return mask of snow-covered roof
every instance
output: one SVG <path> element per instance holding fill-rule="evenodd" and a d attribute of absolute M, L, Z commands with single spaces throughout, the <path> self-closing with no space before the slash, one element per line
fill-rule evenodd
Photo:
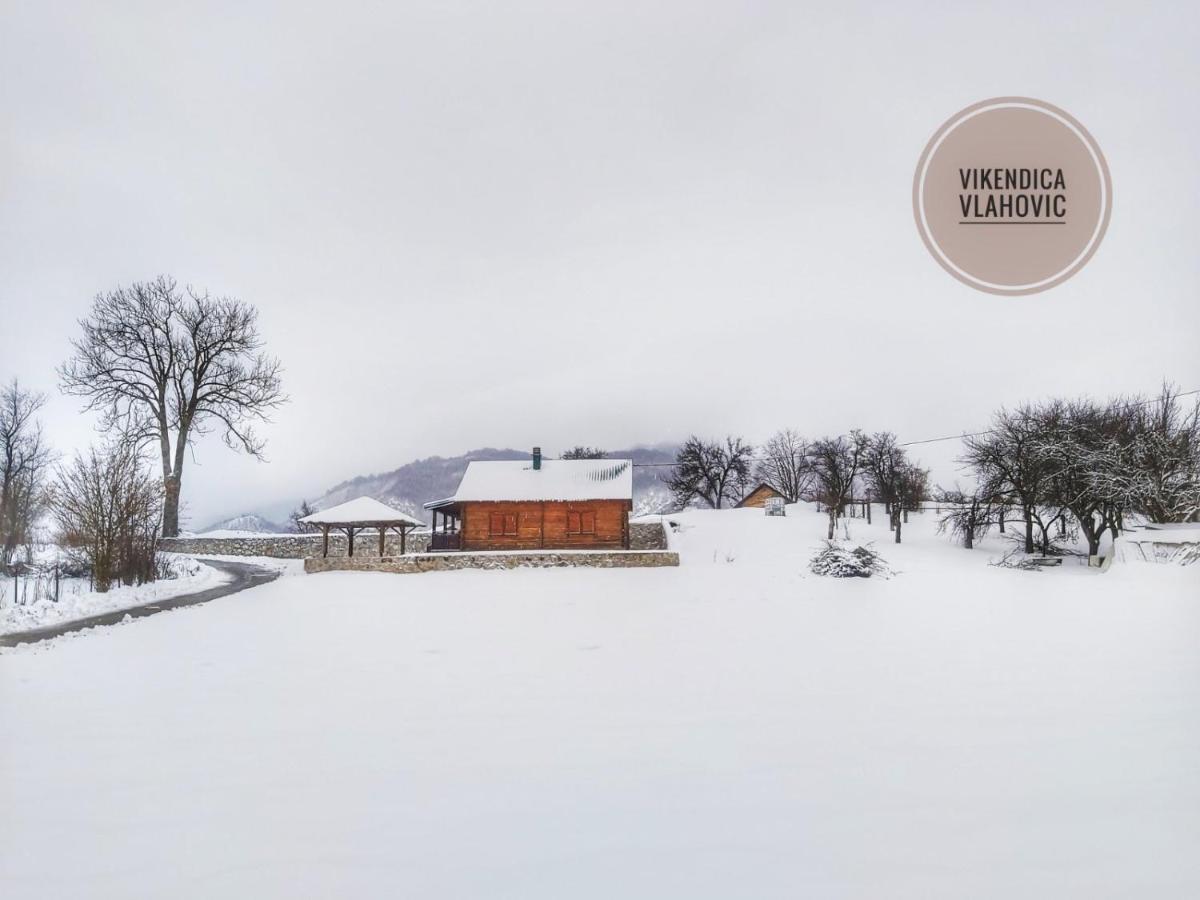
<path fill-rule="evenodd" d="M 632 500 L 632 461 L 627 459 L 549 460 L 543 459 L 540 469 L 534 470 L 531 461 L 471 461 L 451 502 L 482 501 L 572 501 L 618 499 Z M 426 504 L 427 508 L 448 502 L 444 500 Z"/>
<path fill-rule="evenodd" d="M 299 521 L 307 524 L 324 525 L 379 524 L 406 524 L 421 527 L 424 523 L 379 501 L 369 497 L 363 496 L 305 517 Z"/>

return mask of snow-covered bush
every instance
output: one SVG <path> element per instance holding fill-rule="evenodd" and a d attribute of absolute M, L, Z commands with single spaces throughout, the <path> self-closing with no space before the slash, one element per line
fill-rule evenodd
<path fill-rule="evenodd" d="M 168 580 L 193 577 L 199 574 L 204 566 L 194 558 L 172 554 L 159 554 L 156 563 L 158 580 Z"/>
<path fill-rule="evenodd" d="M 1038 562 L 1038 558 L 1024 553 L 1023 548 L 1019 545 L 1014 545 L 999 558 L 991 561 L 990 565 L 1001 568 L 1017 569 L 1024 571 L 1041 571 L 1044 567 Z"/>
<path fill-rule="evenodd" d="M 817 575 L 841 578 L 854 577 L 866 578 L 875 575 L 886 577 L 893 573 L 881 556 L 867 545 L 850 546 L 836 541 L 826 541 L 824 546 L 813 558 L 810 563 L 810 570 Z"/>

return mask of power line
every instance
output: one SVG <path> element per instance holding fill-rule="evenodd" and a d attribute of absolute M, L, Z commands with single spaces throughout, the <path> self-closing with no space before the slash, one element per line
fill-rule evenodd
<path fill-rule="evenodd" d="M 896 446 L 905 447 L 978 437 L 993 433 L 995 429 L 988 429 L 983 431 L 901 442 Z M 1154 398 L 1134 403 L 1119 404 L 1119 407 L 1127 409 L 1138 408 L 1161 402 L 1161 398 Z M 639 468 L 674 467 L 678 464 L 674 462 L 652 463 L 638 463 L 634 462 L 632 467 Z M 1174 394 L 1174 397 L 1179 398 L 1200 394 L 1200 388 Z M 771 457 L 751 456 L 749 461 L 765 461 Z"/>
<path fill-rule="evenodd" d="M 960 440 L 972 437 L 978 437 L 993 433 L 994 429 L 987 430 L 971 433 L 904 442 L 899 443 L 898 446 L 911 446 L 953 440 Z M 1118 408 L 1129 409 L 1139 408 L 1161 402 L 1161 397 L 1138 402 L 1118 404 Z M 1173 395 L 1177 397 L 1185 397 L 1200 393 L 1200 389 L 1195 389 Z"/>

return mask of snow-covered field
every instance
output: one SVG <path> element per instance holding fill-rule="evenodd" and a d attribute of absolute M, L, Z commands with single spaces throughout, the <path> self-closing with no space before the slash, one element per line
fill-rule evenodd
<path fill-rule="evenodd" d="M 0 636 L 65 623 L 103 613 L 122 610 L 225 584 L 230 579 L 226 574 L 187 557 L 175 557 L 170 563 L 174 577 L 141 585 L 117 586 L 104 593 L 93 591 L 86 578 L 62 578 L 57 601 L 53 600 L 53 577 L 43 574 L 40 578 L 0 576 Z"/>
<path fill-rule="evenodd" d="M 797 508 L 784 520 L 751 510 L 688 513 L 675 540 L 684 562 L 678 569 L 469 571 L 408 576 L 342 573 L 290 578 L 199 606 L 0 655 L 0 880 L 4 897 L 823 898 L 1195 898 L 1200 890 L 1200 568 L 1122 562 L 1106 573 L 1074 564 L 1036 573 L 994 568 L 995 542 L 968 553 L 933 535 L 931 517 L 914 517 L 899 548 L 878 522 L 869 532 L 897 574 L 890 580 L 829 580 L 807 574 L 805 563 L 824 532 L 822 518 Z"/>

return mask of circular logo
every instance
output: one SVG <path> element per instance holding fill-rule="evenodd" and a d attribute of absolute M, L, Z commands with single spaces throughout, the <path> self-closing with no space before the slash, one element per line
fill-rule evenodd
<path fill-rule="evenodd" d="M 957 279 L 979 290 L 1006 295 L 1030 294 L 1048 289 L 1075 275 L 1094 254 L 1107 228 L 1111 211 L 1111 183 L 1107 165 L 1095 140 L 1079 122 L 1059 108 L 1030 98 L 1008 97 L 987 100 L 962 110 L 938 129 L 921 155 L 914 178 L 913 197 L 914 215 L 923 241 L 938 262 Z"/>

